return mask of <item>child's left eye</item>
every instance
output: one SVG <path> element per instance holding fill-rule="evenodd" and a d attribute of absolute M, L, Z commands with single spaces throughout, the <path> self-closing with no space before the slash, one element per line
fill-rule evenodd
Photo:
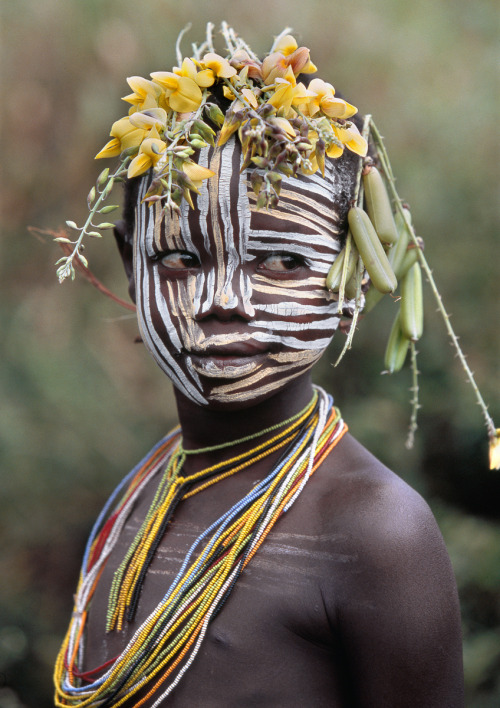
<path fill-rule="evenodd" d="M 263 270 L 267 270 L 275 272 L 288 272 L 294 270 L 304 264 L 304 260 L 299 257 L 291 254 L 281 253 L 276 254 L 271 254 L 261 261 L 258 268 Z"/>

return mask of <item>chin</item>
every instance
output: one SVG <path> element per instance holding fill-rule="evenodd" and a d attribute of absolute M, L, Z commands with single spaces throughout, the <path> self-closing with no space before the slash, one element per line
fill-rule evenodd
<path fill-rule="evenodd" d="M 309 380 L 309 371 L 314 363 L 310 363 L 309 365 L 293 372 L 288 372 L 282 376 L 275 377 L 267 375 L 265 369 L 261 370 L 261 382 L 259 386 L 258 373 L 240 380 L 228 379 L 204 379 L 203 395 L 207 402 L 203 407 L 216 411 L 232 411 L 249 409 L 270 399 L 297 384 L 302 379 Z"/>

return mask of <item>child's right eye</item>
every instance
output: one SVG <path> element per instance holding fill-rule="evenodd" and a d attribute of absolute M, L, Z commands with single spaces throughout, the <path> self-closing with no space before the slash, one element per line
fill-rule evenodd
<path fill-rule="evenodd" d="M 165 268 L 172 270 L 184 270 L 199 267 L 200 263 L 198 258 L 192 253 L 184 251 L 172 251 L 161 256 L 158 260 Z"/>

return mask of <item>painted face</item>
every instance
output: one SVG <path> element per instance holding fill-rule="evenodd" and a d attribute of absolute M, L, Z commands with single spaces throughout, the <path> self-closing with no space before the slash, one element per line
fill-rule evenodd
<path fill-rule="evenodd" d="M 159 365 L 183 394 L 200 405 L 221 404 L 241 404 L 264 399 L 313 366 L 328 345 L 339 323 L 336 298 L 325 289 L 325 277 L 339 250 L 339 217 L 334 208 L 340 194 L 351 189 L 349 175 L 342 177 L 335 165 L 328 165 L 328 175 L 284 180 L 278 207 L 270 211 L 256 211 L 253 191 L 249 187 L 245 173 L 240 175 L 241 153 L 238 142 L 231 140 L 222 148 L 202 150 L 199 162 L 215 171 L 215 176 L 204 182 L 193 211 L 184 201 L 180 216 L 163 218 L 159 202 L 152 207 L 139 203 L 148 188 L 144 180 L 138 199 L 134 255 L 138 318 L 143 341 Z"/>

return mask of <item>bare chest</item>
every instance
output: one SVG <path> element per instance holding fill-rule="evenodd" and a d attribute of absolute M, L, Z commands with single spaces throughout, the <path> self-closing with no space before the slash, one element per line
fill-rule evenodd
<path fill-rule="evenodd" d="M 345 566 L 353 561 L 345 552 L 342 538 L 323 538 L 311 515 L 311 500 L 305 491 L 291 510 L 281 517 L 254 557 L 239 577 L 229 597 L 210 624 L 194 661 L 176 688 L 161 704 L 170 706 L 279 705 L 305 705 L 298 700 L 317 693 L 316 705 L 335 705 L 331 698 L 342 693 L 341 670 L 337 671 L 341 654 L 338 637 L 326 614 L 321 589 L 333 566 Z M 198 539 L 224 505 L 217 509 L 216 492 L 199 494 L 179 506 L 147 572 L 135 618 L 120 631 L 104 632 L 109 592 L 114 574 L 141 524 L 147 503 L 140 504 L 131 516 L 116 545 L 99 582 L 89 615 L 84 668 L 88 671 L 118 656 L 137 630 L 150 615 L 175 582 L 186 555 L 191 550 L 195 559 L 201 552 L 208 538 Z M 143 705 L 153 705 L 155 699 L 151 699 Z M 160 695 L 168 683 L 154 694 Z M 236 497 L 242 490 L 233 490 Z"/>

